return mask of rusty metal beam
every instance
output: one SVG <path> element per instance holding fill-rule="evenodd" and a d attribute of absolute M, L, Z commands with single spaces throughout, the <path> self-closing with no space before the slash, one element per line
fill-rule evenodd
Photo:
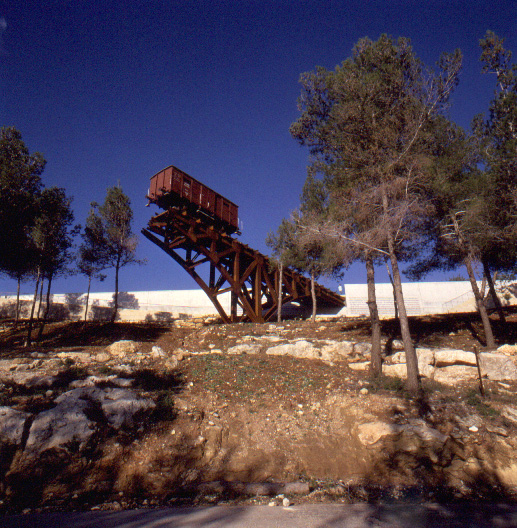
<path fill-rule="evenodd" d="M 146 238 L 160 247 L 185 269 L 208 296 L 225 322 L 251 321 L 260 322 L 271 320 L 276 312 L 278 303 L 278 276 L 267 257 L 225 234 L 216 230 L 212 224 L 190 216 L 186 212 L 171 208 L 151 218 L 148 227 L 141 231 Z M 282 304 L 294 300 L 304 300 L 310 297 L 310 280 L 288 268 L 284 270 Z M 317 284 L 316 292 L 320 301 L 338 306 L 344 304 L 340 296 Z M 218 300 L 218 296 L 231 290 L 230 314 L 227 314 Z M 206 279 L 201 278 L 203 264 L 208 264 Z M 181 250 L 186 253 L 183 259 L 177 252 Z M 241 316 L 238 312 L 239 306 L 243 312 Z"/>

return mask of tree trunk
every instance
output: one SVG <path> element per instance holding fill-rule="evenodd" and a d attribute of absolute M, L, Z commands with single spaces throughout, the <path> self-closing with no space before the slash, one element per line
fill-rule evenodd
<path fill-rule="evenodd" d="M 389 279 L 392 286 L 393 291 L 394 309 L 394 315 L 395 319 L 398 319 L 398 310 L 395 292 L 395 287 L 394 283 L 389 267 L 387 260 L 385 263 L 388 274 Z"/>
<path fill-rule="evenodd" d="M 367 275 L 368 299 L 367 303 L 369 308 L 371 327 L 371 342 L 372 346 L 371 353 L 371 372 L 374 377 L 379 377 L 382 373 L 381 342 L 381 328 L 376 299 L 375 284 L 375 274 L 373 260 L 371 253 L 367 253 L 365 258 Z"/>
<path fill-rule="evenodd" d="M 490 320 L 479 289 L 476 280 L 472 264 L 472 257 L 470 251 L 465 258 L 464 261 L 474 295 L 477 308 L 481 318 L 485 334 L 486 346 L 493 349 L 496 345 L 491 326 Z"/>
<path fill-rule="evenodd" d="M 494 280 L 493 282 L 491 271 L 487 261 L 484 259 L 482 259 L 482 263 L 485 277 L 487 281 L 494 305 L 498 313 L 499 319 L 502 323 L 506 323 L 503 307 L 495 289 Z"/>
<path fill-rule="evenodd" d="M 400 273 L 395 248 L 395 241 L 390 227 L 388 225 L 387 234 L 388 250 L 392 271 L 393 282 L 395 298 L 397 305 L 402 338 L 406 357 L 407 377 L 407 389 L 412 392 L 417 393 L 420 389 L 420 381 L 417 356 L 411 338 L 409 324 L 404 301 Z M 384 214 L 388 215 L 388 199 L 385 187 L 382 187 L 382 201 Z"/>
<path fill-rule="evenodd" d="M 18 325 L 20 313 L 20 293 L 21 277 L 18 277 L 17 282 L 17 295 L 16 299 L 15 316 L 15 327 L 19 326 Z"/>
<path fill-rule="evenodd" d="M 39 320 L 41 315 L 41 310 L 43 297 L 44 277 L 42 277 L 40 285 L 39 298 L 37 314 L 36 319 Z"/>
<path fill-rule="evenodd" d="M 281 324 L 282 318 L 282 299 L 283 277 L 283 264 L 281 261 L 279 267 L 278 299 L 277 306 L 278 304 L 277 313 L 277 322 Z"/>
<path fill-rule="evenodd" d="M 312 314 L 311 319 L 312 323 L 315 323 L 316 319 L 317 305 L 317 301 L 315 289 L 315 274 L 313 270 L 311 270 L 311 276 L 310 274 L 311 283 L 311 287 L 312 309 Z"/>
<path fill-rule="evenodd" d="M 111 318 L 111 323 L 115 322 L 117 316 L 118 310 L 118 296 L 119 280 L 120 258 L 118 258 L 116 263 L 115 270 L 115 283 L 114 304 L 114 309 Z"/>
<path fill-rule="evenodd" d="M 50 309 L 50 296 L 52 280 L 52 276 L 49 276 L 48 281 L 46 299 L 46 304 L 45 311 L 43 317 L 43 319 L 40 326 L 37 338 L 37 342 L 41 339 L 46 322 L 48 318 L 48 316 Z"/>
<path fill-rule="evenodd" d="M 90 274 L 88 277 L 88 287 L 87 291 L 86 304 L 84 316 L 84 322 L 88 321 L 87 320 L 88 310 L 89 303 L 89 299 L 91 283 L 92 276 Z"/>
<path fill-rule="evenodd" d="M 39 268 L 38 268 L 34 295 L 31 310 L 28 327 L 27 338 L 25 343 L 25 347 L 31 346 L 31 338 L 33 322 L 36 302 L 37 302 L 38 293 L 40 278 L 41 273 Z"/>

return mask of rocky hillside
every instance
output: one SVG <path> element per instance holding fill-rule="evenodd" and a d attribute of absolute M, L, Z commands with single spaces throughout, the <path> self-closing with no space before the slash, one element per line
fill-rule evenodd
<path fill-rule="evenodd" d="M 51 324 L 38 347 L 24 350 L 22 330 L 3 325 L 0 367 L 0 507 L 4 512 L 36 508 L 119 508 L 198 501 L 244 500 L 265 501 L 368 500 L 419 495 L 434 499 L 464 497 L 500 498 L 513 496 L 517 480 L 517 404 L 513 397 L 517 386 L 516 347 L 512 345 L 513 322 L 498 334 L 502 346 L 496 351 L 480 353 L 485 398 L 480 396 L 474 347 L 480 347 L 476 325 L 469 317 L 427 318 L 412 321 L 425 392 L 417 399 L 403 391 L 404 359 L 394 321 L 384 321 L 384 375 L 379 381 L 369 378 L 368 323 L 362 320 L 254 324 L 222 325 L 213 320 L 179 321 L 167 325 L 135 324 Z"/>

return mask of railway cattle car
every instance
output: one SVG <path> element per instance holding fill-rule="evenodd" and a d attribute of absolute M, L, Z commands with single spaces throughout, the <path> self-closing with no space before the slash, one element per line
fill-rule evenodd
<path fill-rule="evenodd" d="M 238 231 L 238 206 L 189 175 L 177 168 L 171 165 L 151 177 L 149 190 L 147 198 L 153 203 L 164 209 L 171 207 L 185 207 L 210 218 L 217 224 L 222 224 L 229 234 Z"/>

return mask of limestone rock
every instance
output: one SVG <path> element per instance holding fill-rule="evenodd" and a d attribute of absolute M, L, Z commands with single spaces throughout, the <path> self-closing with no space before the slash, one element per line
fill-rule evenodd
<path fill-rule="evenodd" d="M 162 358 L 167 357 L 167 354 L 161 347 L 157 346 L 153 346 L 150 355 L 154 358 Z"/>
<path fill-rule="evenodd" d="M 0 380 L 6 382 L 14 383 L 18 385 L 22 385 L 28 388 L 49 388 L 53 386 L 58 379 L 57 376 L 47 375 L 42 375 L 34 372 L 24 371 L 14 371 L 16 372 L 0 373 Z"/>
<path fill-rule="evenodd" d="M 29 419 L 32 415 L 31 414 L 15 410 L 9 407 L 2 406 L 0 409 L 0 441 L 16 445 L 21 445 L 26 424 Z"/>
<path fill-rule="evenodd" d="M 73 443 L 78 443 L 83 447 L 95 432 L 95 424 L 88 418 L 84 412 L 91 404 L 83 399 L 64 399 L 62 402 L 52 409 L 40 413 L 34 420 L 31 426 L 28 439 L 25 448 L 31 452 L 40 453 L 47 450 L 55 448 L 65 448 Z M 85 389 L 73 389 L 76 391 Z"/>
<path fill-rule="evenodd" d="M 185 350 L 181 348 L 177 348 L 173 353 L 174 357 L 179 361 L 183 361 L 182 360 L 190 355 L 190 353 Z"/>
<path fill-rule="evenodd" d="M 429 348 L 418 348 L 415 350 L 418 363 L 418 371 L 421 376 L 425 376 L 427 378 L 432 378 L 434 374 L 435 369 L 433 365 L 434 361 L 434 351 Z M 398 352 L 389 358 L 393 364 L 389 365 L 384 364 L 382 368 L 383 371 L 386 376 L 396 376 L 400 378 L 407 376 L 406 357 L 406 352 Z"/>
<path fill-rule="evenodd" d="M 338 341 L 334 342 L 329 342 L 320 349 L 321 354 L 321 358 L 326 361 L 338 361 L 342 360 L 346 358 L 352 354 L 354 349 L 354 343 L 349 341 Z"/>
<path fill-rule="evenodd" d="M 96 361 L 102 363 L 109 361 L 111 358 L 111 357 L 108 353 L 104 352 L 97 353 L 94 358 L 95 360 Z"/>
<path fill-rule="evenodd" d="M 420 369 L 426 365 L 435 365 L 435 352 L 433 349 L 417 347 L 415 350 L 417 357 L 418 363 Z M 406 363 L 405 351 L 401 351 L 396 353 L 389 357 L 389 358 L 393 364 Z"/>
<path fill-rule="evenodd" d="M 490 380 L 517 380 L 517 367 L 510 357 L 504 354 L 486 353 L 480 353 L 479 357 L 482 374 L 487 375 Z"/>
<path fill-rule="evenodd" d="M 56 354 L 57 357 L 63 360 L 71 360 L 83 363 L 85 363 L 89 362 L 91 358 L 89 353 L 85 352 L 60 352 Z"/>
<path fill-rule="evenodd" d="M 241 344 L 228 348 L 227 353 L 231 355 L 245 354 L 249 354 L 251 355 L 260 353 L 262 347 L 258 344 Z"/>
<path fill-rule="evenodd" d="M 173 370 L 177 368 L 179 364 L 179 361 L 177 357 L 172 357 L 168 359 L 167 359 L 165 363 L 165 367 L 171 370 Z"/>
<path fill-rule="evenodd" d="M 503 407 L 502 412 L 502 416 L 509 420 L 511 422 L 515 424 L 517 424 L 517 409 L 508 405 L 507 405 Z"/>
<path fill-rule="evenodd" d="M 478 376 L 477 368 L 472 366 L 460 365 L 449 366 L 435 369 L 433 377 L 435 381 L 446 384 L 456 384 L 456 383 L 477 378 Z"/>
<path fill-rule="evenodd" d="M 364 362 L 348 363 L 349 368 L 353 370 L 360 371 L 365 371 L 369 369 L 370 367 L 370 363 L 371 362 L 368 361 Z"/>
<path fill-rule="evenodd" d="M 444 444 L 448 437 L 437 430 L 428 426 L 423 420 L 414 420 L 408 424 L 400 426 L 402 431 L 407 434 L 408 433 L 414 435 L 428 443 L 436 442 L 442 444 Z"/>
<path fill-rule="evenodd" d="M 151 400 L 147 398 L 140 398 L 133 392 L 126 389 L 118 388 L 104 390 L 98 398 L 105 416 L 109 422 L 115 429 L 119 429 L 124 426 L 130 427 L 134 426 L 134 418 L 136 414 L 155 408 L 155 403 Z"/>
<path fill-rule="evenodd" d="M 496 351 L 501 354 L 510 355 L 517 355 L 517 345 L 516 345 L 505 344 L 499 347 L 498 347 Z"/>
<path fill-rule="evenodd" d="M 354 344 L 353 350 L 355 354 L 364 355 L 369 355 L 371 352 L 372 347 L 371 343 L 365 342 L 359 342 Z"/>
<path fill-rule="evenodd" d="M 137 353 L 139 350 L 139 344 L 133 341 L 129 340 L 120 340 L 108 346 L 106 349 L 107 352 L 114 356 L 121 357 Z"/>
<path fill-rule="evenodd" d="M 382 373 L 388 376 L 403 378 L 407 375 L 407 368 L 405 363 L 399 363 L 395 364 L 382 364 Z"/>
<path fill-rule="evenodd" d="M 361 424 L 357 426 L 358 438 L 363 445 L 370 446 L 375 444 L 384 437 L 396 434 L 400 432 L 399 427 L 395 425 L 379 421 L 371 422 Z"/>
<path fill-rule="evenodd" d="M 450 349 L 440 349 L 435 352 L 435 367 L 442 367 L 455 365 L 459 365 L 476 366 L 476 361 L 475 354 L 472 352 L 460 350 Z"/>
<path fill-rule="evenodd" d="M 305 340 L 300 340 L 293 343 L 289 343 L 270 348 L 266 352 L 267 355 L 287 355 L 300 358 L 319 359 L 321 356 L 321 352 L 311 343 Z"/>

